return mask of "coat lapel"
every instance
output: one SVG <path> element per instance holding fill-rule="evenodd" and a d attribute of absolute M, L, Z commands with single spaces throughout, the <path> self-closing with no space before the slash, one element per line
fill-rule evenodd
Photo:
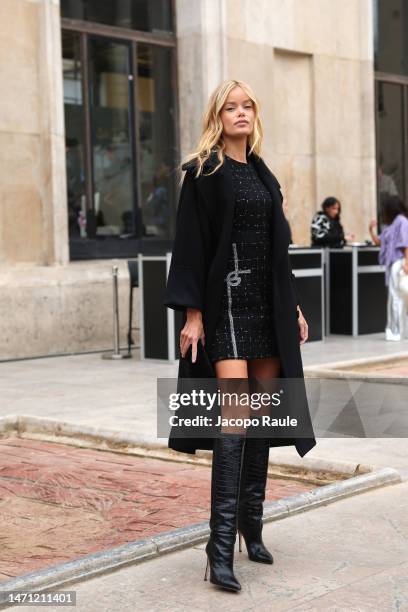
<path fill-rule="evenodd" d="M 289 226 L 283 211 L 282 205 L 283 197 L 280 190 L 280 184 L 276 178 L 265 163 L 262 158 L 253 154 L 250 156 L 253 161 L 259 176 L 271 194 L 273 202 L 273 207 L 272 211 L 273 217 L 272 238 L 273 260 L 272 264 L 276 267 L 281 258 L 287 254 L 290 241 L 290 233 Z"/>

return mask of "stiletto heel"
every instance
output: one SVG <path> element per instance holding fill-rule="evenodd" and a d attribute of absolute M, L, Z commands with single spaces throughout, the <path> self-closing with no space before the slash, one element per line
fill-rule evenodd
<path fill-rule="evenodd" d="M 240 531 L 238 531 L 239 539 L 239 552 L 242 552 L 242 536 Z"/>
<path fill-rule="evenodd" d="M 207 554 L 207 562 L 205 571 L 204 580 L 205 581 L 207 581 L 207 578 L 209 566 L 209 558 Z"/>

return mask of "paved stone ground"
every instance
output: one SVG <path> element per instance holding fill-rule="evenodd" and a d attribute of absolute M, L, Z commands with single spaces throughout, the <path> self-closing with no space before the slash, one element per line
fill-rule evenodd
<path fill-rule="evenodd" d="M 134 351 L 134 358 L 120 361 L 104 360 L 99 353 L 24 360 L 0 363 L 0 385 L 1 389 L 0 416 L 11 414 L 22 414 L 40 416 L 109 429 L 137 433 L 144 438 L 156 438 L 157 428 L 157 378 L 177 378 L 178 362 L 172 363 L 155 360 L 140 361 L 138 351 Z M 408 352 L 408 340 L 397 342 L 386 342 L 383 334 L 372 334 L 355 338 L 344 336 L 329 336 L 322 341 L 308 342 L 301 346 L 302 359 L 305 367 L 323 364 L 326 368 L 332 362 Z M 319 450 L 316 446 L 311 452 L 315 455 Z M 362 456 L 357 456 L 356 461 L 365 460 Z M 343 451 L 343 459 L 350 459 Z M 166 446 L 167 440 L 162 438 L 162 443 Z M 280 455 L 280 448 L 275 452 Z"/>
<path fill-rule="evenodd" d="M 243 592 L 237 596 L 221 592 L 201 580 L 205 564 L 203 546 L 174 553 L 69 587 L 78 591 L 78 610 L 86 612 L 138 610 L 144 608 L 150 611 L 224 610 L 232 607 L 236 610 L 318 610 L 345 611 L 388 610 L 408 612 L 408 482 L 356 496 L 265 525 L 265 541 L 275 555 L 275 564 L 268 568 L 249 562 L 245 554 L 237 557 L 237 574 L 243 586 Z M 122 362 L 106 361 L 96 354 L 27 360 L 0 364 L 0 416 L 11 414 L 28 414 L 137 434 L 147 438 L 156 436 L 156 377 L 176 377 L 177 365 L 155 361 L 141 362 L 136 358 Z M 51 500 L 26 493 L 33 485 L 28 478 L 20 499 L 6 488 L 17 479 L 0 472 L 0 553 L 2 560 L 10 553 L 9 542 L 20 543 L 22 563 L 14 569 L 18 575 L 32 570 L 24 565 L 24 555 L 32 554 L 37 567 L 68 560 L 55 554 L 52 549 L 54 528 L 76 518 L 79 526 L 86 516 L 96 533 L 103 518 L 100 509 L 86 507 L 87 492 L 85 487 L 67 487 L 66 495 L 78 494 L 77 505 L 55 504 L 55 493 L 42 476 L 36 483 L 36 488 L 51 496 Z M 344 460 L 371 464 L 375 467 L 391 466 L 397 469 L 408 479 L 407 438 L 320 438 L 306 459 Z M 304 366 L 382 355 L 393 355 L 408 351 L 408 340 L 397 343 L 385 342 L 382 333 L 357 338 L 332 336 L 321 342 L 307 343 L 301 347 Z M 10 500 L 19 500 L 37 505 L 22 511 L 15 525 L 7 513 Z M 271 460 L 299 459 L 293 446 L 271 449 Z M 36 523 L 45 544 L 33 550 L 29 540 L 25 546 L 22 533 L 28 538 Z M 41 528 L 39 508 L 45 506 L 54 511 L 55 523 Z M 54 461 L 54 471 L 61 476 L 57 483 L 72 481 L 77 473 L 74 467 L 64 472 Z M 17 446 L 13 466 L 31 464 Z M 112 488 L 91 491 L 110 503 L 114 492 Z M 84 452 L 106 457 L 106 453 L 70 448 L 77 457 Z M 0 567 L 0 580 L 13 575 L 5 573 L 3 563 Z M 65 553 L 66 544 L 62 537 L 58 554 Z M 68 539 L 75 541 L 75 531 L 72 527 Z M 92 548 L 93 532 L 86 540 Z M 108 455 L 112 457 L 129 460 L 128 456 Z M 33 606 L 18 608 L 32 611 Z M 76 543 L 80 552 L 83 541 Z M 132 531 L 130 539 L 138 539 Z M 49 459 L 56 457 L 48 452 Z"/>
<path fill-rule="evenodd" d="M 343 371 L 360 372 L 369 373 L 378 376 L 402 378 L 408 377 L 408 359 L 403 359 L 392 362 L 376 364 L 361 364 L 353 367 L 341 368 Z"/>
<path fill-rule="evenodd" d="M 210 467 L 80 448 L 62 444 L 15 438 L 0 439 L 0 581 L 75 559 L 97 551 L 105 550 L 180 527 L 208 521 L 210 504 Z M 292 480 L 268 479 L 266 500 L 275 500 L 316 488 Z"/>
<path fill-rule="evenodd" d="M 230 593 L 203 581 L 206 559 L 203 544 L 178 551 L 68 586 L 61 590 L 75 590 L 77 599 L 76 612 L 189 612 L 290 612 L 408 612 L 408 481 L 351 497 L 276 521 L 267 523 L 264 527 L 263 536 L 265 543 L 274 556 L 274 565 L 266 565 L 250 562 L 244 549 L 241 555 L 235 548 L 234 570 L 242 586 L 241 593 Z M 33 606 L 20 606 L 17 611 L 32 612 Z M 53 606 L 43 609 L 51 612 L 60 612 L 61 608 Z"/>

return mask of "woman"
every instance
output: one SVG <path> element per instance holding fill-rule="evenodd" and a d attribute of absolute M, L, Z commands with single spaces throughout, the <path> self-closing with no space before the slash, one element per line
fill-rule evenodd
<path fill-rule="evenodd" d="M 382 209 L 382 215 L 384 223 L 384 228 L 378 237 L 373 231 L 377 224 L 375 219 L 370 222 L 369 229 L 374 244 L 381 246 L 379 256 L 379 263 L 385 266 L 385 282 L 388 287 L 387 314 L 387 322 L 385 332 L 386 340 L 397 341 L 404 339 L 407 313 L 405 301 L 399 290 L 399 279 L 401 272 L 408 274 L 408 216 L 404 203 L 397 195 L 389 195 L 383 200 Z"/>
<path fill-rule="evenodd" d="M 337 248 L 343 247 L 348 239 L 353 239 L 354 235 L 345 236 L 343 228 L 340 222 L 341 205 L 338 199 L 334 197 L 327 197 L 322 204 L 322 210 L 315 213 L 311 223 L 311 240 L 312 246 L 317 246 Z"/>
<path fill-rule="evenodd" d="M 252 438 L 240 430 L 221 429 L 221 434 L 215 437 L 180 438 L 170 433 L 169 447 L 180 452 L 195 453 L 197 448 L 213 449 L 211 492 L 210 538 L 206 546 L 207 564 L 205 579 L 210 565 L 210 582 L 236 592 L 241 587 L 233 572 L 233 559 L 237 528 L 244 538 L 250 560 L 272 564 L 273 558 L 262 542 L 262 516 L 270 446 L 294 445 L 302 457 L 316 444 L 311 424 L 304 384 L 302 363 L 299 344 L 307 341 L 308 327 L 299 306 L 288 257 L 289 227 L 282 210 L 282 196 L 279 183 L 260 157 L 263 131 L 259 111 L 259 104 L 251 88 L 242 81 L 230 80 L 219 85 L 210 97 L 197 150 L 189 155 L 182 167 L 185 172 L 177 213 L 176 232 L 164 303 L 167 307 L 184 312 L 183 327 L 180 334 L 179 382 L 186 377 L 215 377 L 221 388 L 234 380 L 251 381 L 251 391 L 260 379 L 297 378 L 303 383 L 297 402 L 291 402 L 291 409 L 296 410 L 303 427 L 303 435 L 295 438 Z"/>

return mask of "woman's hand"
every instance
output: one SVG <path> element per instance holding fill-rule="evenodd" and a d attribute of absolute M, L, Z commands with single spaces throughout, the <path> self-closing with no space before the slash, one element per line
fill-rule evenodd
<path fill-rule="evenodd" d="M 297 307 L 299 314 L 298 322 L 300 335 L 300 344 L 301 344 L 305 343 L 308 338 L 308 325 L 299 307 Z"/>
<path fill-rule="evenodd" d="M 193 308 L 187 308 L 187 320 L 180 334 L 180 352 L 183 359 L 190 345 L 192 345 L 192 363 L 196 362 L 197 352 L 197 343 L 200 338 L 205 345 L 205 338 L 201 311 Z"/>

